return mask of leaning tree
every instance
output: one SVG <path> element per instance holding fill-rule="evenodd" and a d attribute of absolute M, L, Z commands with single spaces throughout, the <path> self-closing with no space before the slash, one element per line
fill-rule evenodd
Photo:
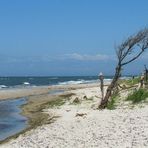
<path fill-rule="evenodd" d="M 115 74 L 111 83 L 108 87 L 106 93 L 105 97 L 101 100 L 101 104 L 99 106 L 100 109 L 102 109 L 106 107 L 110 97 L 111 97 L 113 89 L 116 87 L 118 80 L 121 75 L 121 71 L 124 66 L 132 62 L 137 59 L 137 58 L 141 56 L 141 55 L 148 47 L 148 28 L 146 28 L 140 31 L 136 34 L 131 36 L 124 41 L 121 45 L 116 48 L 116 52 L 118 60 L 117 65 L 115 70 Z"/>

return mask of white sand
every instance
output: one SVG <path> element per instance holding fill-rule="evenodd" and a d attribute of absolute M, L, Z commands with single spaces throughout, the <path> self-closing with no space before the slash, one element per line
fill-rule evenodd
<path fill-rule="evenodd" d="M 99 148 L 148 148 L 148 107 L 141 108 L 135 109 L 122 109 L 122 108 L 114 110 L 101 110 L 103 111 L 96 110 L 92 110 L 91 105 L 100 101 L 98 97 L 100 94 L 98 86 L 93 88 L 89 88 L 76 90 L 72 91 L 73 92 L 82 99 L 81 104 L 75 105 L 71 104 L 70 105 L 68 101 L 65 105 L 57 108 L 44 110 L 49 114 L 57 115 L 61 116 L 54 123 L 42 126 L 32 130 L 23 135 L 20 135 L 18 138 L 0 146 L 2 148 L 31 148 L 29 147 L 36 148 L 92 148 L 90 147 Z M 82 96 L 86 95 L 88 99 L 93 97 L 94 101 L 88 100 L 84 100 Z M 84 116 L 75 116 L 78 114 L 84 114 Z"/>

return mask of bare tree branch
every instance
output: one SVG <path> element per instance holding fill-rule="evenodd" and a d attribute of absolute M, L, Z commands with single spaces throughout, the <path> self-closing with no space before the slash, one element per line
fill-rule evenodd
<path fill-rule="evenodd" d="M 127 65 L 128 64 L 137 59 L 143 52 L 142 50 L 141 52 L 130 60 L 126 62 L 121 64 L 121 66 Z"/>

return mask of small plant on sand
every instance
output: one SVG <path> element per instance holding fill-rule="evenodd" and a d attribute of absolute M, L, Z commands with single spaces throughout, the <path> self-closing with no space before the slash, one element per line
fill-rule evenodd
<path fill-rule="evenodd" d="M 53 107 L 58 106 L 62 106 L 66 101 L 66 100 L 62 98 L 60 99 L 56 99 L 52 101 L 51 100 L 48 104 L 48 107 L 52 108 Z"/>
<path fill-rule="evenodd" d="M 51 108 L 61 106 L 65 104 L 67 99 L 68 101 L 70 97 L 76 94 L 72 93 L 69 93 L 67 94 L 63 94 L 58 97 L 60 98 L 56 98 L 56 99 L 49 102 L 49 103 L 45 106 L 49 108 L 50 107 Z"/>
<path fill-rule="evenodd" d="M 72 105 L 76 105 L 81 104 L 81 100 L 77 97 L 76 97 L 72 99 L 71 98 L 70 103 Z"/>
<path fill-rule="evenodd" d="M 107 109 L 111 110 L 115 109 L 116 105 L 115 106 L 116 100 L 116 98 L 119 96 L 116 94 L 112 96 L 110 100 L 107 104 Z"/>
<path fill-rule="evenodd" d="M 126 100 L 128 101 L 132 101 L 133 104 L 137 103 L 141 103 L 139 102 L 146 100 L 148 97 L 148 90 L 144 89 L 140 89 L 133 92 L 133 93 L 128 96 Z"/>

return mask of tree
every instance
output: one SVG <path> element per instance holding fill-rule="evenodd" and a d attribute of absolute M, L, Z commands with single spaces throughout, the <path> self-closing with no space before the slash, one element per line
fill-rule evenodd
<path fill-rule="evenodd" d="M 116 52 L 118 60 L 117 65 L 115 70 L 115 74 L 111 83 L 108 87 L 104 99 L 101 100 L 101 104 L 99 106 L 100 109 L 102 109 L 106 107 L 109 99 L 111 97 L 113 89 L 116 87 L 119 77 L 120 79 L 122 69 L 124 66 L 132 62 L 141 56 L 141 55 L 148 47 L 148 29 L 146 28 L 142 30 L 141 30 L 136 34 L 131 36 L 124 41 L 121 45 L 116 48 Z"/>

